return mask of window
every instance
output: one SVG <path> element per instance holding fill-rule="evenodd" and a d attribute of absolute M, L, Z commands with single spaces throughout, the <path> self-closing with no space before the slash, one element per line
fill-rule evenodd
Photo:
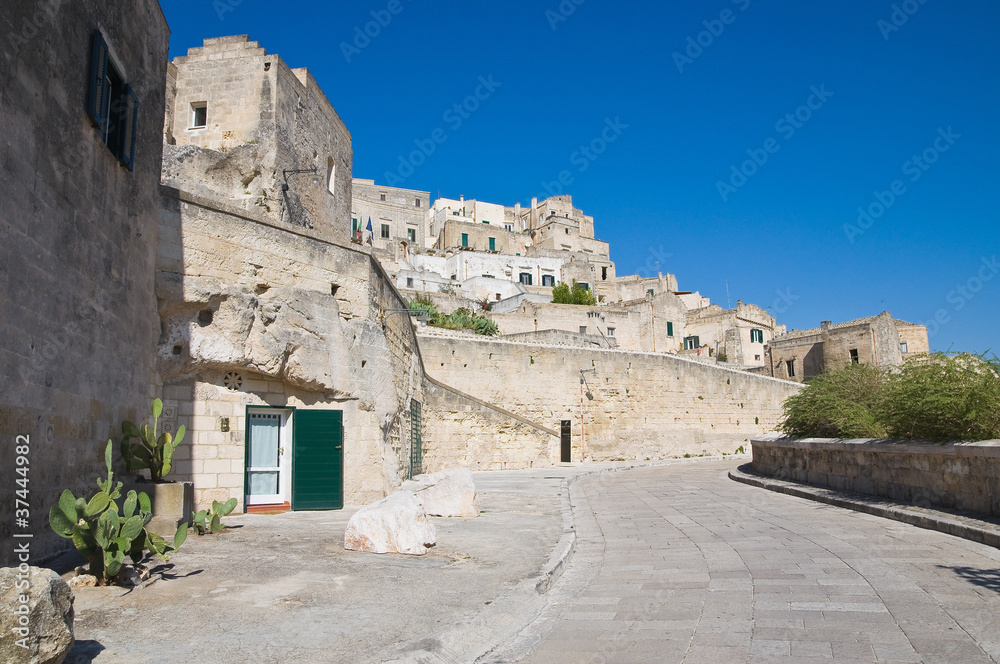
<path fill-rule="evenodd" d="M 604 266 L 600 269 L 602 269 L 602 280 L 607 280 L 607 273 L 608 267 Z"/>
<path fill-rule="evenodd" d="M 468 248 L 469 244 L 468 234 L 466 233 L 462 233 L 461 236 L 461 246 L 464 248 Z"/>
<path fill-rule="evenodd" d="M 589 293 L 589 284 L 587 283 L 578 283 L 578 284 L 584 291 L 588 291 Z"/>
<path fill-rule="evenodd" d="M 489 225 L 490 223 L 489 221 L 485 220 L 483 220 L 482 223 L 485 224 Z"/>
<path fill-rule="evenodd" d="M 672 322 L 667 322 L 667 336 L 670 337 L 674 337 L 673 324 Z"/>
<path fill-rule="evenodd" d="M 684 350 L 692 350 L 700 348 L 700 338 L 697 336 L 684 337 Z"/>
<path fill-rule="evenodd" d="M 407 237 L 410 242 L 416 242 L 416 229 L 414 228 L 407 228 Z"/>
<path fill-rule="evenodd" d="M 135 142 L 137 129 L 138 99 L 131 87 L 123 80 L 118 68 L 110 58 L 108 46 L 100 32 L 96 29 L 93 33 L 92 56 L 88 102 L 88 113 L 101 139 L 117 159 L 131 171 L 134 165 Z"/>
<path fill-rule="evenodd" d="M 789 378 L 795 377 L 795 360 L 789 360 L 785 362 L 786 366 L 786 371 Z"/>
<path fill-rule="evenodd" d="M 505 224 L 504 226 L 506 231 L 513 231 L 513 224 Z"/>
<path fill-rule="evenodd" d="M 542 275 L 542 286 L 551 287 L 555 285 L 554 275 Z"/>
<path fill-rule="evenodd" d="M 492 251 L 496 251 L 496 239 L 490 236 L 489 241 L 489 250 Z"/>
<path fill-rule="evenodd" d="M 386 194 L 384 193 L 380 193 L 380 201 L 386 201 Z"/>
<path fill-rule="evenodd" d="M 352 228 L 351 235 L 352 239 L 360 239 L 361 235 L 361 225 L 357 218 L 352 218 Z"/>
<path fill-rule="evenodd" d="M 650 296 L 654 296 L 655 294 L 654 289 L 647 289 L 647 294 Z"/>
<path fill-rule="evenodd" d="M 850 361 L 854 364 L 859 364 L 859 355 L 857 349 L 850 349 L 849 353 L 850 357 Z"/>
<path fill-rule="evenodd" d="M 415 201 L 415 206 L 419 208 L 420 206 L 421 208 L 421 200 L 418 198 L 416 198 Z"/>
<path fill-rule="evenodd" d="M 528 286 L 532 285 L 532 273 L 522 272 L 519 275 L 519 281 L 523 284 Z"/>
<path fill-rule="evenodd" d="M 380 227 L 380 237 L 386 239 L 390 237 L 390 224 L 382 223 Z"/>
<path fill-rule="evenodd" d="M 906 342 L 902 342 L 901 344 L 900 342 L 900 349 L 901 353 L 905 354 L 908 353 L 908 345 Z"/>
<path fill-rule="evenodd" d="M 763 331 L 759 329 L 750 329 L 750 339 L 751 343 L 764 343 Z"/>
<path fill-rule="evenodd" d="M 613 338 L 615 335 L 615 328 L 611 327 L 607 327 L 607 336 Z"/>
<path fill-rule="evenodd" d="M 407 278 L 406 281 L 406 287 L 408 288 L 412 288 L 414 284 L 414 279 L 412 278 Z"/>
<path fill-rule="evenodd" d="M 579 327 L 579 330 L 580 334 L 587 334 L 588 327 L 585 325 Z"/>
<path fill-rule="evenodd" d="M 335 195 L 336 169 L 332 157 L 328 157 L 327 174 L 327 184 L 328 192 Z"/>
<path fill-rule="evenodd" d="M 196 102 L 191 104 L 192 112 L 192 119 L 190 127 L 192 129 L 206 128 L 207 124 L 207 102 Z"/>
<path fill-rule="evenodd" d="M 496 301 L 500 301 L 502 298 L 502 297 L 501 293 L 496 293 L 495 296 Z"/>
<path fill-rule="evenodd" d="M 761 359 L 761 355 L 755 355 L 755 361 L 760 361 Z"/>

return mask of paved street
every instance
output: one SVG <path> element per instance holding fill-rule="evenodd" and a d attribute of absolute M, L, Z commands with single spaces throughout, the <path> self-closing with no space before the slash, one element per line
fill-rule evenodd
<path fill-rule="evenodd" d="M 579 542 L 568 569 L 555 584 L 548 607 L 515 640 L 481 661 L 548 664 L 629 663 L 830 662 L 952 662 L 964 664 L 1000 661 L 1000 551 L 948 535 L 735 483 L 725 475 L 735 462 L 711 461 L 599 475 L 578 481 L 571 490 Z"/>

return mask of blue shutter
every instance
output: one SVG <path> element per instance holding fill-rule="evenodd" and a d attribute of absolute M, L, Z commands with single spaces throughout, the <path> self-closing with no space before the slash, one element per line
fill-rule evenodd
<path fill-rule="evenodd" d="M 95 125 L 103 129 L 107 121 L 106 111 L 108 107 L 107 98 L 109 93 L 107 76 L 108 58 L 108 47 L 100 31 L 95 29 L 93 33 L 92 54 L 88 103 L 88 113 Z"/>
<path fill-rule="evenodd" d="M 123 145 L 121 157 L 122 162 L 131 172 L 134 168 L 134 161 L 136 142 L 138 107 L 138 99 L 131 86 L 126 85 L 125 89 L 124 98 L 126 106 L 124 116 L 123 139 Z"/>

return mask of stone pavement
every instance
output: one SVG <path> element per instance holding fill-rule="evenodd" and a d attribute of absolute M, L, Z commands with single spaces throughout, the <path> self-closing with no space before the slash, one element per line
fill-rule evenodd
<path fill-rule="evenodd" d="M 479 661 L 493 663 L 520 661 L 541 664 L 792 662 L 952 662 L 964 664 L 1000 661 L 1000 550 L 913 526 L 736 483 L 726 475 L 739 461 L 700 462 L 593 476 L 571 485 L 578 540 L 576 552 L 561 578 L 554 584 L 543 612 L 514 639 Z"/>

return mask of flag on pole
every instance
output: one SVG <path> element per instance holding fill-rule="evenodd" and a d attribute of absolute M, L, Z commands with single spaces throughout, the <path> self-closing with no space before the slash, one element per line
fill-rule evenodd
<path fill-rule="evenodd" d="M 369 217 L 366 229 L 370 233 L 367 243 L 372 246 L 373 243 L 373 229 L 372 225 L 371 218 Z"/>

